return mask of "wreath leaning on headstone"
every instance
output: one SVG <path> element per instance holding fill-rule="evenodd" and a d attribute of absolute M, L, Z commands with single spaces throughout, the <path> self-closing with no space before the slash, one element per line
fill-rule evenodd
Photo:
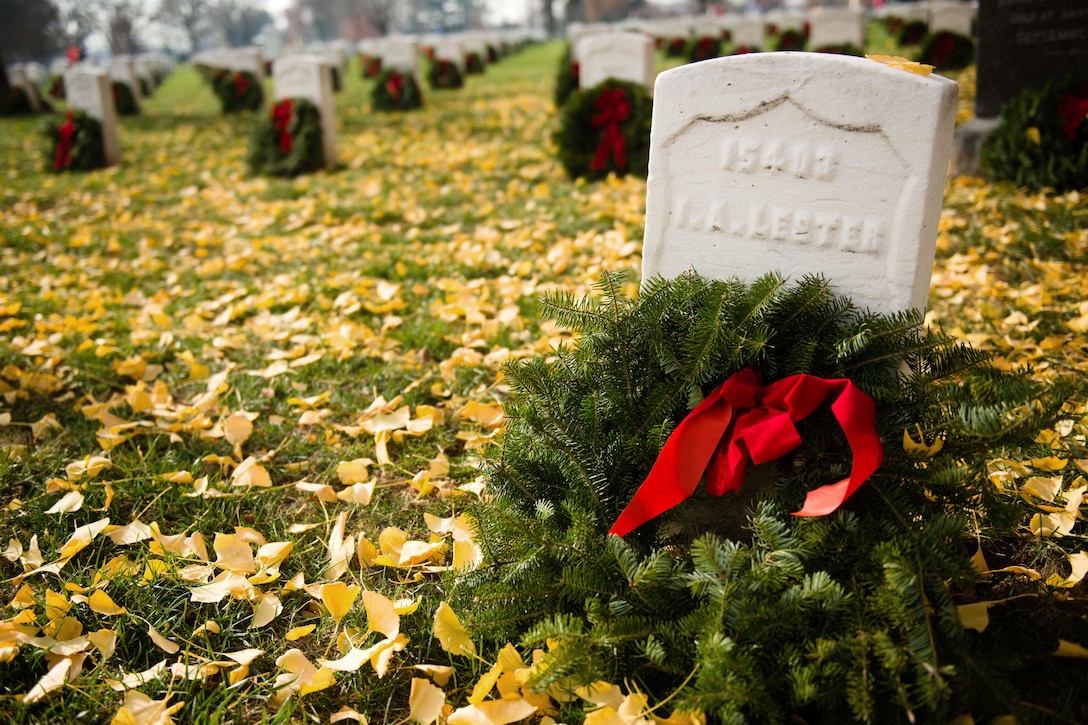
<path fill-rule="evenodd" d="M 413 74 L 394 69 L 386 69 L 380 73 L 372 90 L 371 95 L 373 109 L 377 111 L 401 111 L 417 109 L 423 107 L 423 100 L 421 90 Z"/>
<path fill-rule="evenodd" d="M 797 29 L 790 28 L 782 31 L 777 38 L 777 41 L 774 47 L 776 51 L 803 51 L 807 40 L 803 32 Z"/>
<path fill-rule="evenodd" d="M 1048 186 L 1060 192 L 1088 188 L 1088 73 L 1051 79 L 1042 88 L 1025 90 L 1003 106 L 999 124 L 982 142 L 980 160 L 985 173 L 993 180 L 1010 182 L 1037 190 Z"/>
<path fill-rule="evenodd" d="M 919 62 L 933 66 L 937 71 L 948 70 L 960 70 L 967 67 L 973 62 L 975 53 L 975 44 L 971 38 L 948 31 L 940 31 L 926 37 L 919 55 Z"/>
<path fill-rule="evenodd" d="M 433 89 L 455 89 L 464 87 L 464 78 L 456 62 L 444 58 L 432 61 L 428 70 L 428 81 Z"/>
<path fill-rule="evenodd" d="M 848 43 L 843 44 L 827 45 L 815 49 L 815 52 L 840 55 L 848 55 L 860 57 L 864 57 L 864 50 L 855 45 Z"/>
<path fill-rule="evenodd" d="M 649 136 L 653 101 L 644 87 L 638 84 L 610 78 L 594 87 L 572 93 L 561 110 L 559 127 L 552 138 L 558 146 L 559 159 L 571 178 L 584 177 L 591 179 L 605 178 L 608 174 L 645 176 L 648 168 Z"/>
<path fill-rule="evenodd" d="M 101 122 L 82 111 L 67 111 L 63 122 L 58 123 L 54 118 L 43 125 L 43 131 L 47 140 L 46 157 L 47 168 L 55 172 L 72 171 L 86 171 L 106 167 L 106 160 Z"/>
<path fill-rule="evenodd" d="M 373 56 L 363 53 L 360 57 L 360 62 L 362 70 L 362 74 L 364 78 L 376 78 L 381 73 L 382 67 L 382 60 L 380 56 Z"/>
<path fill-rule="evenodd" d="M 965 633 L 958 604 L 1040 594 L 1037 583 L 1008 574 L 985 580 L 971 563 L 978 543 L 1010 536 L 1023 516 L 1015 497 L 999 497 L 986 464 L 1008 447 L 1040 452 L 1034 438 L 1062 417 L 1063 403 L 1081 392 L 1073 380 L 1050 385 L 990 367 L 987 354 L 925 329 L 920 312 L 880 315 L 859 310 L 818 277 L 788 285 L 772 274 L 753 282 L 711 281 L 692 275 L 648 281 L 634 298 L 623 275 L 603 275 L 591 300 L 560 292 L 544 298 L 541 314 L 576 333 L 575 341 L 548 356 L 513 362 L 504 369 L 511 394 L 501 454 L 487 466 L 489 500 L 474 504 L 479 543 L 494 564 L 463 576 L 454 589 L 474 633 L 549 650 L 533 668 L 533 687 L 631 678 L 655 703 L 669 696 L 676 711 L 700 712 L 713 722 L 907 722 L 945 722 L 966 711 L 986 720 L 1006 712 L 1009 666 L 1049 668 L 1058 636 L 1088 644 L 1076 603 L 1065 605 L 1064 619 L 1035 620 L 1014 638 L 1018 625 Z"/>
<path fill-rule="evenodd" d="M 235 71 L 219 70 L 213 77 L 213 88 L 220 101 L 223 114 L 229 114 L 244 111 L 257 111 L 263 103 L 263 90 L 259 81 L 255 75 L 248 71 Z"/>
<path fill-rule="evenodd" d="M 925 39 L 928 32 L 928 25 L 925 21 L 919 20 L 914 20 L 904 23 L 898 32 L 898 41 L 900 45 L 916 45 L 920 43 Z"/>
<path fill-rule="evenodd" d="M 119 116 L 137 115 L 139 111 L 133 92 L 130 86 L 126 83 L 118 81 L 112 81 L 111 86 L 111 90 L 116 112 Z"/>
<path fill-rule="evenodd" d="M 301 98 L 289 98 L 276 101 L 267 114 L 263 114 L 255 126 L 250 138 L 247 160 L 251 173 L 290 177 L 318 170 L 324 167 L 323 133 L 319 109 L 309 100 Z"/>
<path fill-rule="evenodd" d="M 465 58 L 466 74 L 481 74 L 485 73 L 485 59 L 477 52 L 471 51 L 466 53 Z"/>
<path fill-rule="evenodd" d="M 697 62 L 718 57 L 722 55 L 722 42 L 720 37 L 702 35 L 694 37 L 690 43 L 687 53 L 688 62 Z"/>

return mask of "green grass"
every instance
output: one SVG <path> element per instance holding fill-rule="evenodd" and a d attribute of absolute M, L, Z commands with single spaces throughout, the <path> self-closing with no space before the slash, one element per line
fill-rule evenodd
<path fill-rule="evenodd" d="M 346 625 L 366 629 L 366 614 L 358 602 L 338 628 L 314 595 L 284 587 L 298 573 L 308 584 L 323 581 L 327 539 L 339 513 L 347 512 L 347 531 L 375 543 L 385 526 L 398 526 L 420 541 L 429 539 L 423 513 L 444 517 L 465 511 L 467 498 L 421 497 L 406 483 L 442 451 L 452 463 L 445 489 L 473 483 L 493 443 L 478 449 L 462 438 L 481 427 L 454 415 L 465 403 L 501 401 L 506 391 L 499 364 L 508 357 L 544 353 L 561 334 L 535 318 L 536 300 L 543 291 L 587 292 L 601 270 L 639 270 L 646 182 L 627 178 L 590 184 L 565 178 L 549 139 L 557 118 L 550 92 L 563 47 L 556 43 L 530 47 L 469 80 L 463 91 L 425 91 L 425 110 L 400 114 L 371 113 L 369 89 L 354 63 L 336 100 L 342 168 L 292 180 L 251 178 L 243 164 L 253 113 L 223 118 L 211 90 L 192 68 L 181 66 L 146 104 L 145 115 L 121 119 L 122 166 L 87 174 L 52 175 L 35 119 L 0 119 L 0 413 L 11 417 L 0 430 L 0 530 L 27 550 L 34 536 L 46 562 L 52 561 L 76 528 L 108 516 L 113 524 L 156 522 L 165 535 L 201 533 L 214 563 L 214 537 L 243 527 L 294 545 L 278 580 L 257 587 L 278 596 L 284 610 L 270 624 L 253 630 L 251 602 L 196 603 L 177 570 L 198 561 L 156 554 L 146 541 L 120 546 L 101 535 L 56 573 L 28 576 L 18 556 L 0 559 L 0 604 L 9 602 L 24 582 L 32 590 L 35 624 L 47 625 L 46 590 L 70 596 L 96 584 L 96 572 L 120 554 L 134 562 L 136 572 L 109 574 L 104 590 L 129 613 L 104 617 L 77 603 L 68 612 L 89 633 L 105 627 L 118 633 L 118 649 L 106 660 L 90 647 L 81 675 L 37 705 L 19 700 L 49 668 L 43 650 L 23 643 L 0 668 L 0 719 L 13 722 L 109 721 L 123 699 L 106 681 L 177 658 L 153 645 L 147 622 L 191 653 L 216 661 L 243 648 L 261 649 L 243 686 L 228 688 L 225 667 L 201 681 L 164 677 L 139 688 L 153 698 L 186 703 L 176 719 L 191 722 L 302 722 L 351 706 L 375 722 L 403 720 L 416 663 L 454 664 L 447 702 L 458 708 L 487 664 L 446 654 L 431 633 L 433 612 L 456 585 L 454 578 L 412 569 L 352 566 L 343 579 L 395 599 L 421 599 L 420 608 L 400 621 L 409 642 L 382 679 L 368 666 L 278 710 L 270 706 L 279 655 L 297 646 L 311 659 L 336 655 L 334 635 Z M 1013 189 L 963 182 L 950 189 L 931 306 L 933 320 L 997 350 L 1008 364 L 1050 362 L 1051 369 L 1088 367 L 1088 344 L 1066 324 L 1078 315 L 1085 280 L 1086 212 L 1082 196 L 1024 196 Z M 369 507 L 324 502 L 292 485 L 303 479 L 339 489 L 337 463 L 377 455 L 374 436 L 347 432 L 375 400 L 399 395 L 417 418 L 420 406 L 437 406 L 446 416 L 431 432 L 389 444 L 391 463 L 369 469 L 378 487 Z M 238 410 L 258 414 L 241 454 L 260 458 L 272 481 L 270 489 L 230 487 L 231 468 L 208 459 L 234 453 L 219 431 L 225 419 Z M 66 466 L 92 455 L 107 455 L 112 465 L 84 484 L 84 508 L 71 514 L 46 513 L 66 492 L 49 481 L 67 477 Z M 105 452 L 97 441 L 102 425 L 82 411 L 113 398 L 116 419 L 139 423 L 136 434 Z M 117 366 L 136 356 L 162 371 L 142 386 L 166 397 L 156 413 L 134 410 L 128 401 L 141 385 Z M 215 499 L 192 496 L 193 484 L 167 482 L 165 475 L 181 471 L 224 493 Z M 290 400 L 328 394 L 320 421 L 302 425 L 303 407 Z M 190 379 L 194 364 L 227 377 L 209 400 L 207 375 Z M 297 361 L 318 357 L 278 375 L 262 376 L 278 359 Z M 285 632 L 307 622 L 318 628 L 298 642 L 285 641 Z M 148 562 L 163 559 L 165 572 L 144 583 Z M 31 427 L 51 414 L 59 427 L 34 434 Z M 219 624 L 220 633 L 193 635 L 209 619 Z M 1040 323 L 1033 327 L 1009 317 L 1015 310 Z M 1071 437 L 1084 434 L 1079 409 Z M 1040 343 L 1060 334 L 1059 347 Z M 290 534 L 293 524 L 317 527 Z"/>

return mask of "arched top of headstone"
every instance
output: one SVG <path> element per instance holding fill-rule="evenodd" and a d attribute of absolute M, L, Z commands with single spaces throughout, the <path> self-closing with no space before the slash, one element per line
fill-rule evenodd
<path fill-rule="evenodd" d="M 946 78 L 914 74 L 864 58 L 810 53 L 762 53 L 711 60 L 674 69 L 658 75 L 652 123 L 643 276 L 675 276 L 691 268 L 707 277 L 753 279 L 776 269 L 786 275 L 823 274 L 859 304 L 883 312 L 925 307 L 954 123 L 957 85 Z"/>

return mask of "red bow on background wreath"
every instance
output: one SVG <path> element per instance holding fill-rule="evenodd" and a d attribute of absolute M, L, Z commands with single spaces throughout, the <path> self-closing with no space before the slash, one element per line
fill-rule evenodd
<path fill-rule="evenodd" d="M 385 83 L 385 89 L 395 101 L 400 102 L 401 100 L 404 84 L 404 77 L 399 73 L 394 73 L 388 77 Z"/>
<path fill-rule="evenodd" d="M 591 166 L 594 170 L 603 170 L 610 154 L 617 168 L 622 170 L 626 168 L 626 149 L 621 124 L 630 117 L 632 108 L 625 91 L 619 88 L 605 88 L 599 94 L 593 103 L 598 112 L 590 118 L 594 128 L 604 130 L 601 140 L 596 150 Z"/>
<path fill-rule="evenodd" d="M 234 72 L 232 76 L 236 97 L 240 99 L 243 98 L 249 86 L 250 82 L 246 76 L 239 72 Z"/>
<path fill-rule="evenodd" d="M 778 459 L 802 443 L 795 424 L 815 411 L 829 396 L 833 398 L 831 409 L 844 432 L 854 458 L 849 478 L 809 491 L 802 509 L 794 515 L 815 517 L 833 512 L 858 489 L 882 463 L 884 454 L 875 426 L 875 405 L 870 397 L 847 379 L 825 379 L 809 375 L 794 375 L 762 387 L 758 372 L 748 367 L 731 376 L 691 411 L 670 436 L 642 485 L 613 525 L 609 533 L 622 536 L 691 496 L 705 472 L 708 492 L 715 496 L 740 489 L 749 459 L 758 464 Z"/>
<path fill-rule="evenodd" d="M 939 69 L 944 68 L 952 51 L 956 44 L 956 39 L 954 35 L 950 33 L 942 33 L 935 39 L 933 52 L 931 57 L 932 65 Z"/>
<path fill-rule="evenodd" d="M 293 112 L 293 102 L 289 99 L 285 99 L 273 105 L 271 112 L 272 123 L 273 129 L 279 133 L 279 148 L 282 153 L 290 153 L 293 142 L 293 138 L 290 132 L 289 127 Z"/>
<path fill-rule="evenodd" d="M 715 40 L 709 37 L 703 37 L 698 42 L 695 50 L 694 57 L 699 60 L 703 60 L 709 58 L 713 51 Z"/>
<path fill-rule="evenodd" d="M 1075 142 L 1080 127 L 1088 117 L 1088 86 L 1084 86 L 1078 95 L 1071 92 L 1063 94 L 1059 101 L 1056 114 L 1063 123 L 1063 133 L 1070 142 Z"/>
<path fill-rule="evenodd" d="M 59 170 L 70 167 L 72 162 L 73 142 L 75 131 L 74 116 L 72 111 L 68 111 L 66 115 L 66 121 L 58 128 L 58 139 L 54 164 L 54 170 Z"/>

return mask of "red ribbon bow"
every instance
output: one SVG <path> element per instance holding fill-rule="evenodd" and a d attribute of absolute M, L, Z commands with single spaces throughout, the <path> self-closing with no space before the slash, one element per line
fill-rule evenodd
<path fill-rule="evenodd" d="M 626 153 L 624 137 L 620 125 L 624 121 L 630 117 L 632 109 L 625 91 L 619 88 L 604 88 L 594 101 L 594 107 L 599 111 L 590 119 L 593 126 L 604 131 L 591 164 L 591 169 L 600 170 L 604 168 L 610 154 L 614 159 L 616 167 L 621 170 L 626 168 Z"/>
<path fill-rule="evenodd" d="M 949 56 L 955 47 L 956 41 L 954 36 L 949 33 L 945 33 L 938 36 L 934 44 L 934 48 L 931 59 L 934 66 L 938 69 L 942 69 L 946 66 Z"/>
<path fill-rule="evenodd" d="M 833 397 L 831 409 L 844 432 L 854 458 L 849 478 L 811 490 L 797 516 L 820 516 L 833 512 L 871 476 L 883 461 L 883 448 L 875 428 L 875 405 L 872 399 L 848 379 L 825 379 L 809 375 L 794 375 L 762 387 L 757 371 L 747 367 L 731 376 L 691 411 L 670 436 L 645 481 L 613 525 L 609 533 L 622 536 L 691 496 L 705 472 L 708 492 L 715 496 L 740 489 L 749 459 L 758 464 L 778 459 L 802 443 L 795 424 L 812 413 L 829 396 Z"/>
<path fill-rule="evenodd" d="M 232 78 L 234 85 L 236 96 L 239 99 L 243 98 L 245 93 L 249 86 L 249 81 L 246 76 L 239 72 L 234 72 Z"/>
<path fill-rule="evenodd" d="M 272 124 L 274 130 L 279 132 L 279 150 L 285 154 L 290 152 L 292 148 L 293 138 L 289 129 L 289 125 L 292 117 L 293 105 L 290 99 L 285 99 L 275 104 L 274 104 L 271 110 Z"/>
<path fill-rule="evenodd" d="M 1088 85 L 1078 95 L 1071 92 L 1065 94 L 1060 98 L 1057 110 L 1058 117 L 1063 123 L 1063 133 L 1070 142 L 1075 142 L 1077 134 L 1081 125 L 1088 116 Z"/>
<path fill-rule="evenodd" d="M 389 76 L 385 84 L 386 90 L 395 101 L 400 102 L 404 84 L 403 75 L 395 73 Z"/>
<path fill-rule="evenodd" d="M 73 140 L 75 129 L 73 112 L 68 111 L 66 115 L 66 120 L 59 128 L 58 133 L 59 133 L 54 164 L 54 170 L 59 170 L 70 167 L 72 162 Z"/>

